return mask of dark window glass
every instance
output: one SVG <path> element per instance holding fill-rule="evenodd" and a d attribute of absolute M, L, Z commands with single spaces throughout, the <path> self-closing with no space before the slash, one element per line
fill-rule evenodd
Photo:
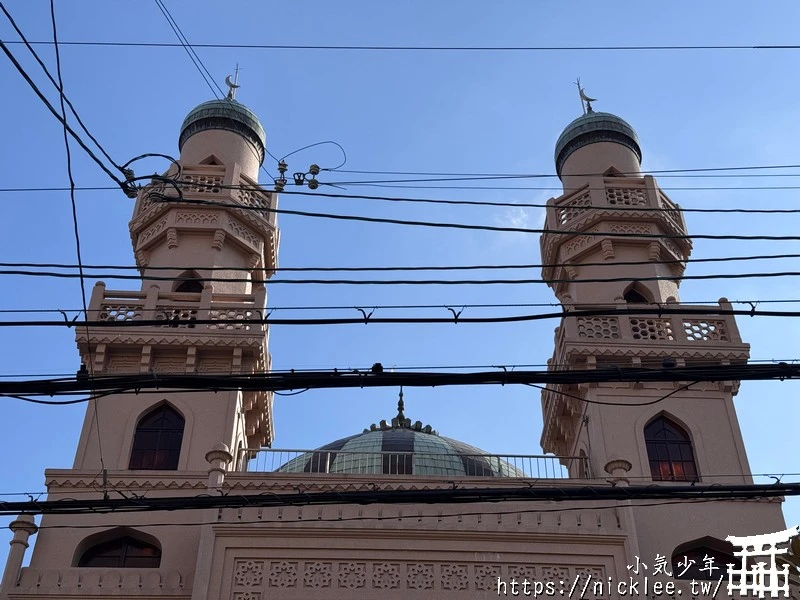
<path fill-rule="evenodd" d="M 150 412 L 141 419 L 135 433 L 129 466 L 130 469 L 160 470 L 177 470 L 185 422 L 182 416 L 169 406 L 165 404 Z"/>
<path fill-rule="evenodd" d="M 691 442 L 687 434 L 677 425 L 665 417 L 659 417 L 647 425 L 644 430 L 644 434 L 651 471 L 651 475 L 654 480 L 675 481 L 692 481 L 697 480 L 697 472 Z"/>
<path fill-rule="evenodd" d="M 645 296 L 640 293 L 632 288 L 624 293 L 624 298 L 627 303 L 647 303 L 648 301 Z"/>
<path fill-rule="evenodd" d="M 129 537 L 122 537 L 92 546 L 83 553 L 78 564 L 79 567 L 111 568 L 156 568 L 160 567 L 161 551 L 157 547 L 142 541 Z"/>
<path fill-rule="evenodd" d="M 177 286 L 175 290 L 177 292 L 202 293 L 203 289 L 203 285 L 201 280 L 195 279 L 189 279 L 184 281 Z"/>

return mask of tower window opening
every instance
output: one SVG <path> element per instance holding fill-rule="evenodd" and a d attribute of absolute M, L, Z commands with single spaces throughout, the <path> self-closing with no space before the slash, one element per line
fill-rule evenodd
<path fill-rule="evenodd" d="M 637 282 L 632 284 L 627 287 L 623 295 L 624 300 L 628 303 L 646 304 L 651 302 L 651 300 L 647 294 L 647 290 L 645 289 Z"/>
<path fill-rule="evenodd" d="M 185 423 L 184 418 L 167 404 L 163 404 L 143 417 L 136 428 L 129 465 L 129 469 L 154 470 L 176 470 L 178 465 Z"/>
<path fill-rule="evenodd" d="M 161 550 L 154 545 L 126 536 L 91 546 L 82 555 L 78 563 L 78 567 L 111 568 L 159 568 L 161 561 Z"/>
<path fill-rule="evenodd" d="M 181 282 L 175 289 L 176 292 L 197 293 L 202 293 L 203 289 L 203 283 L 198 279 L 193 278 Z"/>
<path fill-rule="evenodd" d="M 652 420 L 644 429 L 644 435 L 651 472 L 652 479 L 656 481 L 696 481 L 698 477 L 691 441 L 685 431 L 679 426 L 664 416 Z"/>

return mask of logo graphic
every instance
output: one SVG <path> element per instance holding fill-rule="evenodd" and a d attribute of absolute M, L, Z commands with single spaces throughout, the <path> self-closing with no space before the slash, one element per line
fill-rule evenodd
<path fill-rule="evenodd" d="M 735 569 L 733 565 L 728 565 L 728 591 L 729 595 L 736 591 L 740 592 L 744 597 L 752 594 L 763 599 L 768 591 L 772 598 L 778 597 L 782 591 L 784 597 L 789 597 L 789 565 L 783 564 L 781 569 L 777 569 L 776 556 L 789 553 L 788 547 L 778 547 L 782 544 L 788 544 L 791 538 L 800 534 L 799 526 L 794 527 L 783 531 L 767 534 L 748 536 L 728 536 L 726 540 L 741 548 L 741 552 L 734 552 L 735 556 L 741 557 L 741 569 Z M 769 557 L 769 564 L 762 561 L 748 564 L 748 557 Z M 733 580 L 738 576 L 738 584 Z"/>

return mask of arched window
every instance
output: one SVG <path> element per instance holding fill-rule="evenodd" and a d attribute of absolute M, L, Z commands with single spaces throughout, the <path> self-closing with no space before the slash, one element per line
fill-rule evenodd
<path fill-rule="evenodd" d="M 673 575 L 676 579 L 717 580 L 722 576 L 727 579 L 728 565 L 731 564 L 738 569 L 741 563 L 740 558 L 734 556 L 734 546 L 729 543 L 709 536 L 679 545 L 672 553 L 672 562 Z"/>
<path fill-rule="evenodd" d="M 194 293 L 202 293 L 204 287 L 201 276 L 193 270 L 183 272 L 177 279 L 177 282 L 174 289 L 175 292 Z"/>
<path fill-rule="evenodd" d="M 154 545 L 128 536 L 124 536 L 94 545 L 85 550 L 78 561 L 78 567 L 113 568 L 159 568 L 161 560 L 161 550 Z"/>
<path fill-rule="evenodd" d="M 664 416 L 660 416 L 649 423 L 644 429 L 644 435 L 651 472 L 653 480 L 662 481 L 694 481 L 698 479 L 692 445 L 688 435 L 682 428 Z"/>
<path fill-rule="evenodd" d="M 167 404 L 162 404 L 142 417 L 136 429 L 129 465 L 129 469 L 162 470 L 177 470 L 185 422 L 183 417 Z"/>
<path fill-rule="evenodd" d="M 623 295 L 624 300 L 628 303 L 650 303 L 651 299 L 648 297 L 649 295 L 647 290 L 637 282 L 635 282 L 627 287 Z"/>

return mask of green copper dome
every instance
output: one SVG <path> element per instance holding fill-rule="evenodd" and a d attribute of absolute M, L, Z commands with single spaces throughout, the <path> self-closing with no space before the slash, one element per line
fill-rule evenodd
<path fill-rule="evenodd" d="M 199 132 L 212 129 L 218 129 L 230 131 L 239 134 L 251 143 L 259 154 L 259 162 L 263 163 L 265 153 L 266 137 L 265 132 L 258 118 L 253 111 L 234 99 L 225 98 L 204 102 L 193 109 L 184 120 L 179 138 L 179 150 L 181 150 L 185 142 L 193 135 Z"/>
<path fill-rule="evenodd" d="M 588 112 L 571 122 L 563 131 L 556 144 L 555 155 L 556 170 L 559 177 L 565 162 L 570 155 L 581 147 L 598 142 L 611 142 L 624 145 L 634 152 L 640 163 L 642 155 L 635 130 L 623 119 L 613 114 L 602 112 Z"/>
<path fill-rule="evenodd" d="M 404 403 L 402 393 L 398 405 L 398 415 L 389 422 L 383 421 L 378 425 L 374 424 L 360 434 L 353 435 L 327 444 L 313 451 L 301 454 L 280 467 L 277 472 L 308 473 L 396 475 L 459 476 L 503 477 L 524 477 L 524 472 L 499 457 L 457 440 L 441 436 L 429 426 L 423 426 L 421 422 L 412 423 L 404 415 Z"/>

